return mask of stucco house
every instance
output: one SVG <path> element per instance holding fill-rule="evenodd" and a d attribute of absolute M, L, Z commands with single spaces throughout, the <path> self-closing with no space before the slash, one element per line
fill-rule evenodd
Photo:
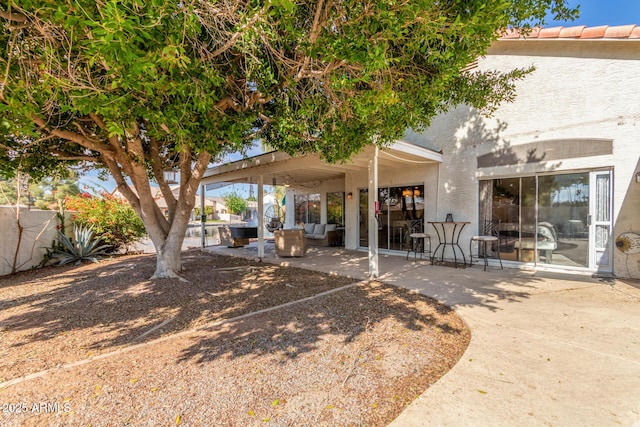
<path fill-rule="evenodd" d="M 489 118 L 464 105 L 436 118 L 423 134 L 407 131 L 403 139 L 386 149 L 367 148 L 347 164 L 326 165 L 314 155 L 292 158 L 278 151 L 209 169 L 203 183 L 234 182 L 275 183 L 287 185 L 287 228 L 300 223 L 337 223 L 344 226 L 344 245 L 347 249 L 406 254 L 406 221 L 413 219 L 423 220 L 425 232 L 437 237 L 429 221 L 444 221 L 449 213 L 455 222 L 466 222 L 458 240 L 468 259 L 470 237 L 482 231 L 489 220 L 501 231 L 498 249 L 505 266 L 640 278 L 640 230 L 640 26 L 576 27 L 539 29 L 525 37 L 509 32 L 494 43 L 485 57 L 478 58 L 478 69 L 503 71 L 534 66 L 535 70 L 517 84 L 517 100 L 503 105 Z M 450 246 L 446 248 L 445 259 L 453 256 Z"/>
<path fill-rule="evenodd" d="M 202 208 L 204 205 L 204 212 L 209 211 L 214 213 L 208 215 L 208 219 L 218 219 L 229 220 L 229 215 L 222 197 L 207 196 L 202 200 L 203 206 L 197 205 Z M 154 199 L 165 216 L 168 216 L 168 206 L 164 197 L 159 187 L 154 187 L 152 190 Z M 179 196 L 179 184 L 170 186 L 172 192 L 176 198 Z M 116 187 L 112 194 L 122 199 L 125 199 Z M 196 220 L 195 213 L 195 208 L 192 214 L 192 220 Z M 200 197 L 199 192 L 196 196 L 199 200 Z"/>

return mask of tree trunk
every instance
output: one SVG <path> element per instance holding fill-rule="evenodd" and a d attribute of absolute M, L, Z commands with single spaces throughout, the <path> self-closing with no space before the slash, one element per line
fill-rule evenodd
<path fill-rule="evenodd" d="M 155 166 L 153 170 L 169 208 L 169 214 L 167 219 L 157 204 L 150 185 L 148 173 L 148 164 L 161 164 L 164 159 L 159 156 L 157 146 L 151 150 L 153 155 L 143 163 L 131 160 L 131 153 L 138 154 L 139 158 L 144 158 L 144 147 L 141 138 L 130 138 L 125 141 L 128 147 L 126 153 L 119 145 L 123 141 L 114 136 L 110 142 L 116 151 L 115 160 L 108 156 L 102 158 L 118 184 L 118 188 L 142 220 L 146 230 L 155 247 L 157 256 L 156 270 L 151 279 L 164 278 L 179 278 L 182 269 L 181 250 L 191 213 L 195 205 L 196 192 L 211 157 L 209 153 L 203 152 L 194 157 L 194 153 L 186 146 L 179 150 L 180 182 L 179 194 L 176 199 L 168 184 L 164 179 L 162 168 Z M 130 178 L 133 189 L 126 180 L 125 173 Z M 134 135 L 138 135 L 139 128 L 135 125 Z"/>
<path fill-rule="evenodd" d="M 164 218 L 159 218 L 155 215 L 143 215 L 142 218 L 147 232 L 155 247 L 157 256 L 156 269 L 151 279 L 166 278 L 181 278 L 180 273 L 182 269 L 181 255 L 182 247 L 192 210 L 195 204 L 195 196 L 191 195 L 177 201 L 177 206 L 168 230 L 162 227 L 160 222 Z"/>
<path fill-rule="evenodd" d="M 184 239 L 189 220 L 190 210 L 185 209 L 183 210 L 177 210 L 168 234 L 158 231 L 159 227 L 149 224 L 144 224 L 155 247 L 157 256 L 156 269 L 151 279 L 164 278 L 181 278 L 180 273 L 182 271 L 181 252 Z"/>
<path fill-rule="evenodd" d="M 164 244 L 160 248 L 156 247 L 157 258 L 156 269 L 151 279 L 166 278 L 181 278 L 180 274 L 179 274 L 182 269 L 181 260 L 182 238 L 180 241 L 167 239 Z"/>

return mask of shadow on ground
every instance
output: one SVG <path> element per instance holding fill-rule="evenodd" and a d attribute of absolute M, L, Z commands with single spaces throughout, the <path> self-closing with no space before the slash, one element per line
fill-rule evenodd
<path fill-rule="evenodd" d="M 318 341 L 329 335 L 340 336 L 340 345 L 354 342 L 359 336 L 387 319 L 393 319 L 399 330 L 419 331 L 437 329 L 439 333 L 463 336 L 467 332 L 460 324 L 455 326 L 444 320 L 448 316 L 456 317 L 450 308 L 424 296 L 378 282 L 372 282 L 352 287 L 327 295 L 255 317 L 233 322 L 221 330 L 217 326 L 203 330 L 214 332 L 213 338 L 202 338 L 183 352 L 181 361 L 194 359 L 200 362 L 207 362 L 222 357 L 239 357 L 272 353 L 281 354 L 283 363 L 285 358 L 296 358 L 301 354 L 316 350 Z M 429 306 L 429 311 L 418 307 L 420 303 Z"/>
<path fill-rule="evenodd" d="M 323 292 L 355 283 L 354 279 L 313 271 L 208 254 L 196 250 L 183 253 L 186 283 L 170 279 L 149 281 L 154 269 L 155 257 L 148 255 L 124 257 L 99 264 L 47 268 L 0 279 L 0 332 L 3 338 L 0 348 L 0 382 L 85 358 L 180 331 L 243 315 L 316 295 Z M 315 348 L 315 343 L 325 334 L 343 334 L 347 342 L 375 323 L 387 318 L 394 318 L 406 328 L 415 329 L 438 326 L 436 321 L 411 308 L 414 301 L 426 298 L 390 286 L 382 293 L 355 287 L 323 298 L 323 306 L 316 306 L 310 302 L 297 304 L 284 318 L 265 314 L 263 324 L 237 322 L 223 335 L 214 339 L 206 339 L 183 352 L 182 359 L 212 360 L 223 355 L 241 356 L 252 352 L 261 353 L 285 348 L 289 358 Z M 265 335 L 260 332 L 267 326 L 276 330 L 275 334 Z M 441 325 L 442 331 L 458 333 L 457 329 Z M 439 311 L 448 312 L 447 306 L 437 305 Z M 355 320 L 355 326 L 347 323 L 344 317 Z"/>

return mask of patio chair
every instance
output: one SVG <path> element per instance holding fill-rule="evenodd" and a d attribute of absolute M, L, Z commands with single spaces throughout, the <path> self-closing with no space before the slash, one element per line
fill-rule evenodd
<path fill-rule="evenodd" d="M 418 220 L 408 220 L 407 223 L 408 230 L 407 234 L 411 243 L 407 253 L 406 259 L 408 260 L 409 253 L 413 251 L 414 253 L 414 261 L 417 257 L 417 253 L 420 253 L 422 258 L 425 251 L 424 243 L 426 239 L 428 242 L 429 248 L 427 252 L 430 258 L 432 254 L 431 239 L 429 234 L 424 233 L 424 223 L 422 219 Z"/>
<path fill-rule="evenodd" d="M 307 241 L 304 235 L 304 230 L 300 229 L 289 229 L 285 230 L 274 230 L 275 248 L 275 252 L 278 257 L 301 257 L 305 256 L 307 248 Z"/>
<path fill-rule="evenodd" d="M 277 218 L 272 218 L 265 226 L 267 230 L 268 231 L 272 233 L 283 228 L 283 225 L 281 221 Z"/>
<path fill-rule="evenodd" d="M 487 254 L 488 250 L 487 245 L 491 243 L 492 250 L 496 253 L 499 260 L 501 269 L 503 269 L 503 267 L 500 255 L 500 220 L 486 220 L 484 226 L 483 233 L 485 234 L 473 236 L 470 241 L 470 267 L 473 263 L 473 254 L 472 247 L 474 242 L 477 242 L 478 248 L 478 258 L 480 258 L 480 249 L 482 246 L 482 254 L 484 261 L 484 271 L 486 271 L 488 260 Z M 494 250 L 494 245 L 496 245 Z"/>

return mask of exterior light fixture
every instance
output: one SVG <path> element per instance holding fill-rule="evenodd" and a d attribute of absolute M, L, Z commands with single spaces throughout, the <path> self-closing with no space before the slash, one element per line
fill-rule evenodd
<path fill-rule="evenodd" d="M 347 199 L 351 200 L 353 198 L 353 194 L 354 193 L 350 192 L 348 193 L 347 194 Z"/>

